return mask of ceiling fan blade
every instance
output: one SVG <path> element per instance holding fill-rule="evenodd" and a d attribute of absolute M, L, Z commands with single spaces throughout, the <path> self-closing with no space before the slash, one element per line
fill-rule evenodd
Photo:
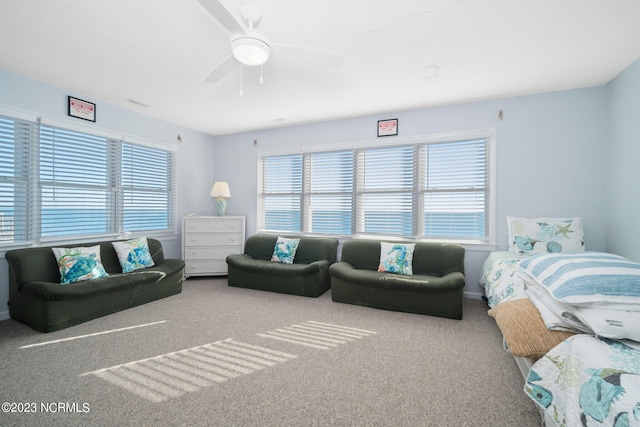
<path fill-rule="evenodd" d="M 339 67 L 343 65 L 345 60 L 343 56 L 330 52 L 313 48 L 286 44 L 273 44 L 274 50 L 274 55 L 282 53 L 288 56 L 295 57 L 296 61 L 317 65 L 331 67 Z"/>
<path fill-rule="evenodd" d="M 233 34 L 244 34 L 245 30 L 242 26 L 222 3 L 217 0 L 198 0 L 201 5 L 218 21 Z"/>
<path fill-rule="evenodd" d="M 239 64 L 233 56 L 229 56 L 223 61 L 219 64 L 216 67 L 209 75 L 205 80 L 205 83 L 215 83 L 219 81 L 224 77 L 235 69 Z"/>

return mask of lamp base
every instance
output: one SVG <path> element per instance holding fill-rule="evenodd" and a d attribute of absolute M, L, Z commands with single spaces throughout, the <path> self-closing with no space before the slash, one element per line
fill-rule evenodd
<path fill-rule="evenodd" d="M 215 205 L 216 215 L 219 216 L 224 216 L 226 212 L 227 204 L 226 199 L 220 197 L 216 199 Z"/>

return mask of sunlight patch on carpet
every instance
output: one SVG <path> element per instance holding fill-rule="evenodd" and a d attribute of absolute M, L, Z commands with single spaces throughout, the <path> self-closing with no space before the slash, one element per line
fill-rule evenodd
<path fill-rule="evenodd" d="M 70 341 L 103 335 L 117 332 L 128 331 L 134 329 L 146 327 L 164 323 L 168 322 L 165 320 L 160 321 L 138 325 L 110 330 L 93 333 L 65 338 L 43 342 L 27 345 L 21 346 L 20 349 L 24 349 L 36 347 Z"/>
<path fill-rule="evenodd" d="M 160 402 L 219 383 L 294 359 L 295 355 L 237 341 L 230 339 L 153 357 L 81 374 L 81 376 L 92 375 L 151 401 Z"/>
<path fill-rule="evenodd" d="M 269 338 L 319 349 L 327 350 L 352 341 L 363 338 L 376 333 L 376 332 L 367 330 L 327 323 L 314 321 L 309 321 L 299 324 L 294 324 L 288 327 L 280 328 L 264 333 L 258 333 L 257 335 L 265 338 Z"/>

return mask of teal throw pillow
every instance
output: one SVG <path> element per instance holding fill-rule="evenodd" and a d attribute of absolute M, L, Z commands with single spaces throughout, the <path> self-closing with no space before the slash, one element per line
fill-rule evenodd
<path fill-rule="evenodd" d="M 279 237 L 278 236 L 275 246 L 271 261 L 278 262 L 286 264 L 292 264 L 300 241 L 300 239 Z"/>
<path fill-rule="evenodd" d="M 155 265 L 149 250 L 147 238 L 143 237 L 125 241 L 117 241 L 112 243 L 117 254 L 123 273 L 128 273 L 140 269 L 153 266 Z"/>
<path fill-rule="evenodd" d="M 380 262 L 377 272 L 387 272 L 408 275 L 413 275 L 412 265 L 413 255 L 415 244 L 405 244 L 381 242 L 381 249 Z"/>
<path fill-rule="evenodd" d="M 100 253 L 100 245 L 89 247 L 57 248 L 51 248 L 57 261 L 61 277 L 61 284 L 66 284 L 109 276 L 101 262 Z"/>

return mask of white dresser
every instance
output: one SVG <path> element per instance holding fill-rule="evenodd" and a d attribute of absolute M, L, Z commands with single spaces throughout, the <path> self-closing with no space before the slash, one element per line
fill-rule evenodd
<path fill-rule="evenodd" d="M 184 277 L 197 276 L 214 276 L 227 274 L 226 256 L 243 252 L 245 236 L 245 218 L 238 216 L 193 216 L 183 218 L 183 239 L 182 254 L 185 264 Z"/>

